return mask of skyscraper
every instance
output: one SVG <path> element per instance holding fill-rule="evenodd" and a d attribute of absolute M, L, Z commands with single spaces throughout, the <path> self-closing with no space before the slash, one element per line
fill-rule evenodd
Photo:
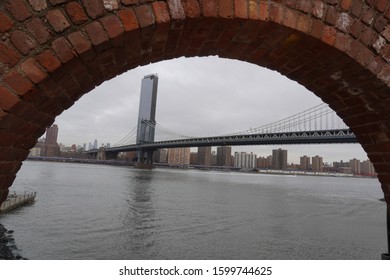
<path fill-rule="evenodd" d="M 158 76 L 153 74 L 144 76 L 141 86 L 141 90 L 139 108 L 139 112 L 137 128 L 137 145 L 141 142 L 154 142 L 154 130 L 155 120 L 156 104 L 157 96 Z"/>
<path fill-rule="evenodd" d="M 275 169 L 279 170 L 283 170 L 287 169 L 287 150 L 277 149 L 276 151 L 276 149 L 272 151 L 272 168 Z"/>
<path fill-rule="evenodd" d="M 231 166 L 231 147 L 227 146 L 220 146 L 222 147 L 217 147 L 217 161 L 216 165 L 219 166 Z"/>

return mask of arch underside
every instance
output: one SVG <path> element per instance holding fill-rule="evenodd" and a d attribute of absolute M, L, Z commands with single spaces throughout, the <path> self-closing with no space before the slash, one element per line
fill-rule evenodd
<path fill-rule="evenodd" d="M 48 31 L 51 39 L 24 51 L 17 44 L 16 39 L 3 39 L 0 88 L 0 202 L 4 200 L 19 168 L 38 138 L 45 132 L 45 128 L 53 123 L 55 117 L 71 106 L 82 96 L 103 82 L 138 66 L 174 58 L 216 55 L 220 57 L 241 60 L 277 71 L 304 86 L 318 96 L 334 110 L 353 131 L 375 167 L 389 206 L 390 202 L 390 79 L 384 71 L 374 70 L 377 65 L 388 65 L 384 59 L 366 52 L 354 50 L 353 45 L 344 50 L 343 41 L 329 38 L 319 39 L 312 30 L 308 32 L 289 27 L 272 20 L 229 18 L 218 16 L 202 16 L 177 20 L 167 20 L 151 24 L 143 23 L 139 14 L 137 28 L 131 21 L 127 24 L 124 9 L 108 13 L 103 19 L 89 20 L 81 24 L 74 24 L 62 31 Z M 18 21 L 8 33 L 22 24 Z M 52 8 L 58 11 L 59 5 Z"/>

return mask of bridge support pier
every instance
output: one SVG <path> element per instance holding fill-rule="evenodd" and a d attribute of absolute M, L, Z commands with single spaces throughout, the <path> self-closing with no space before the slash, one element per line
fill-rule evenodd
<path fill-rule="evenodd" d="M 138 153 L 138 160 L 136 164 L 135 165 L 136 168 L 145 169 L 152 169 L 154 168 L 153 161 L 153 150 L 139 150 Z"/>
<path fill-rule="evenodd" d="M 387 232 L 387 238 L 388 248 L 388 252 L 381 255 L 381 259 L 384 260 L 390 260 L 390 204 L 387 200 L 386 214 Z"/>

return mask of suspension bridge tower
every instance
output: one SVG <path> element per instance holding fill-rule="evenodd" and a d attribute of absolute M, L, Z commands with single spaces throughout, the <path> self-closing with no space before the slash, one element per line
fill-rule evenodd
<path fill-rule="evenodd" d="M 144 76 L 141 86 L 139 109 L 138 121 L 137 126 L 137 131 L 136 144 L 141 144 L 150 142 L 154 142 L 155 132 L 155 126 L 156 124 L 155 117 L 157 96 L 158 78 L 157 74 L 152 74 Z M 142 150 L 142 149 L 138 151 L 138 167 L 152 167 L 153 150 Z"/>

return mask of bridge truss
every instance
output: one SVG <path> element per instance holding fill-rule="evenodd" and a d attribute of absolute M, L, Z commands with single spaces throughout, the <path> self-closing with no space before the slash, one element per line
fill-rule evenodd
<path fill-rule="evenodd" d="M 112 147 L 105 149 L 109 152 L 119 152 L 141 150 L 153 150 L 165 148 L 190 147 L 234 145 L 274 145 L 297 144 L 316 144 L 339 143 L 356 143 L 358 142 L 354 134 L 327 104 L 322 103 L 316 106 L 278 121 L 255 128 L 233 133 L 226 135 L 202 137 L 197 137 L 181 135 L 152 122 L 147 124 L 154 127 L 156 132 L 156 140 L 153 142 L 144 142 L 137 145 L 136 140 L 137 126 L 120 141 Z"/>

